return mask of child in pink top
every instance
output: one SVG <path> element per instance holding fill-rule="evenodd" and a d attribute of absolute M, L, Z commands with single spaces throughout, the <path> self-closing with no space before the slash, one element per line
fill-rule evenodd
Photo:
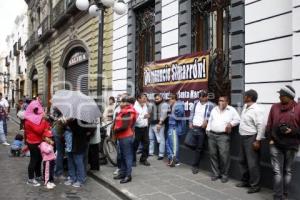
<path fill-rule="evenodd" d="M 53 140 L 51 139 L 52 135 L 51 131 L 50 130 L 45 133 L 44 134 L 44 140 L 39 146 L 43 160 L 43 174 L 46 188 L 49 189 L 53 189 L 56 185 L 53 183 L 54 179 L 54 172 L 55 162 L 56 156 L 55 156 L 53 144 L 54 144 Z"/>

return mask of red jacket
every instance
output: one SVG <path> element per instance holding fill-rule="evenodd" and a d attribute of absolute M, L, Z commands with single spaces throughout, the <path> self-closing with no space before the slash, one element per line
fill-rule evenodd
<path fill-rule="evenodd" d="M 26 120 L 25 121 L 25 134 L 26 142 L 30 144 L 40 144 L 42 141 L 43 137 L 46 133 L 47 136 L 47 131 L 51 130 L 50 129 L 49 123 L 44 119 L 42 119 L 41 123 L 38 125 L 35 124 L 30 121 Z"/>
<path fill-rule="evenodd" d="M 289 149 L 293 149 L 297 150 L 300 142 L 300 105 L 299 105 L 294 101 L 287 105 L 283 105 L 280 103 L 273 104 L 269 114 L 268 122 L 266 130 L 266 133 L 268 138 L 273 140 L 275 144 L 276 145 L 280 147 Z M 285 124 L 290 128 L 293 130 L 290 134 L 282 134 L 280 130 L 280 126 L 282 125 Z"/>
<path fill-rule="evenodd" d="M 117 139 L 121 139 L 133 136 L 134 135 L 133 128 L 137 118 L 137 113 L 135 109 L 134 109 L 132 105 L 130 105 L 121 109 L 121 111 L 117 114 L 113 128 L 113 130 Z"/>

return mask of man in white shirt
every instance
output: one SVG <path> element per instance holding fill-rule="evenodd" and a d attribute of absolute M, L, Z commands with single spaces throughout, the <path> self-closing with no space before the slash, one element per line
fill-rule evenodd
<path fill-rule="evenodd" d="M 250 187 L 247 193 L 255 193 L 260 191 L 260 178 L 259 151 L 261 144 L 261 140 L 264 136 L 263 112 L 256 103 L 258 96 L 257 92 L 254 90 L 249 90 L 245 92 L 244 99 L 245 104 L 241 116 L 241 120 L 239 128 L 239 132 L 241 136 L 240 164 L 241 168 L 242 176 L 241 182 L 236 185 L 238 187 Z"/>
<path fill-rule="evenodd" d="M 5 110 L 8 115 L 9 112 L 9 104 L 7 100 L 3 97 L 2 93 L 0 93 L 0 106 L 4 107 Z M 3 127 L 5 136 L 7 136 L 7 119 L 6 117 L 3 121 Z"/>
<path fill-rule="evenodd" d="M 210 116 L 207 127 L 208 141 L 209 150 L 210 156 L 210 161 L 213 175 L 210 180 L 215 181 L 220 178 L 222 183 L 228 182 L 228 175 L 230 164 L 230 133 L 232 132 L 232 128 L 238 125 L 240 121 L 240 117 L 235 108 L 229 105 L 228 106 L 229 100 L 228 96 L 220 96 L 218 102 L 218 106 L 213 109 Z"/>
<path fill-rule="evenodd" d="M 199 170 L 200 161 L 205 139 L 205 131 L 211 112 L 215 105 L 212 102 L 208 101 L 208 95 L 207 91 L 203 90 L 202 89 L 199 93 L 199 100 L 198 102 L 194 104 L 194 108 L 192 110 L 190 114 L 189 129 L 190 127 L 188 134 L 189 141 L 185 141 L 191 143 L 189 144 L 192 149 L 196 151 L 194 157 L 192 167 L 193 165 L 192 172 L 194 174 L 198 174 Z"/>
<path fill-rule="evenodd" d="M 150 164 L 147 160 L 149 155 L 149 143 L 148 124 L 148 120 L 150 116 L 148 112 L 148 108 L 146 102 L 147 102 L 147 98 L 146 94 L 139 94 L 137 97 L 137 101 L 135 102 L 134 107 L 138 114 L 138 117 L 135 124 L 135 134 L 134 147 L 134 151 L 133 166 L 137 165 L 136 164 L 136 155 L 138 148 L 141 142 L 143 148 L 141 157 L 140 158 L 140 163 L 146 166 L 150 166 Z"/>

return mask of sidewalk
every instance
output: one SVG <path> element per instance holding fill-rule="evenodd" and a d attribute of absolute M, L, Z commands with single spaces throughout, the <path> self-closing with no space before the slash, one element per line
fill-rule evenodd
<path fill-rule="evenodd" d="M 126 195 L 131 199 L 138 200 L 272 200 L 272 191 L 263 187 L 261 192 L 252 195 L 247 194 L 247 189 L 240 188 L 236 188 L 235 185 L 238 181 L 232 180 L 224 184 L 220 182 L 220 180 L 213 182 L 210 179 L 209 172 L 201 170 L 196 176 L 192 174 L 190 166 L 183 164 L 174 168 L 167 167 L 165 161 L 158 161 L 154 155 L 148 159 L 151 164 L 151 167 L 142 166 L 137 163 L 137 167 L 133 167 L 133 181 L 123 185 L 119 183 L 119 181 L 113 179 L 113 173 L 116 168 L 108 164 L 100 167 L 102 169 L 98 172 L 93 171 L 91 173 L 114 189 L 119 191 Z M 10 119 L 18 123 L 20 123 L 16 116 L 14 108 L 10 113 Z"/>
<path fill-rule="evenodd" d="M 133 168 L 133 181 L 127 184 L 121 185 L 118 180 L 113 180 L 113 173 L 115 168 L 110 165 L 101 166 L 100 172 L 93 172 L 93 174 L 122 192 L 132 199 L 155 200 L 224 200 L 272 200 L 272 191 L 263 188 L 261 192 L 259 193 L 248 195 L 246 189 L 237 188 L 235 187 L 236 181 L 232 180 L 224 184 L 219 181 L 211 182 L 208 171 L 200 171 L 197 175 L 193 175 L 190 166 L 182 164 L 180 166 L 173 168 L 167 167 L 165 162 L 161 161 L 157 161 L 155 156 L 148 159 L 152 166 L 148 167 L 139 165 Z"/>

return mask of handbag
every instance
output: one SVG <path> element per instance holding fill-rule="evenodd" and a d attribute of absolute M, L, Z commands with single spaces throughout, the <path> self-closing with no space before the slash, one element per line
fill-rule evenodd
<path fill-rule="evenodd" d="M 186 135 L 184 142 L 184 145 L 192 149 L 195 149 L 197 145 L 197 141 L 195 140 L 194 133 L 193 129 L 190 129 Z"/>

